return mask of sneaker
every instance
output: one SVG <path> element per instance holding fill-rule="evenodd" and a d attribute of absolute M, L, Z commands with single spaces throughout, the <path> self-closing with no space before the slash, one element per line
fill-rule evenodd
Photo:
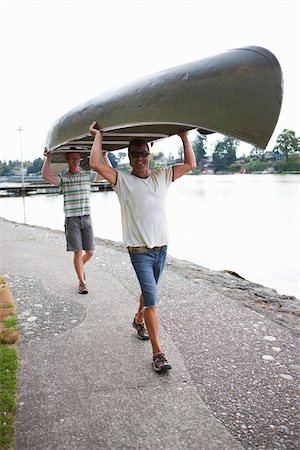
<path fill-rule="evenodd" d="M 132 326 L 136 329 L 138 334 L 138 338 L 142 340 L 149 340 L 149 337 L 145 327 L 144 323 L 137 323 L 136 320 L 136 316 L 135 316 L 133 321 Z"/>
<path fill-rule="evenodd" d="M 153 356 L 153 364 L 152 362 L 153 368 L 154 370 L 161 373 L 171 369 L 171 366 L 165 357 L 166 356 L 162 353 L 158 353 L 160 354 Z"/>
<path fill-rule="evenodd" d="M 81 294 L 87 294 L 88 292 L 86 285 L 87 284 L 81 283 L 79 284 L 79 288 L 78 292 Z"/>

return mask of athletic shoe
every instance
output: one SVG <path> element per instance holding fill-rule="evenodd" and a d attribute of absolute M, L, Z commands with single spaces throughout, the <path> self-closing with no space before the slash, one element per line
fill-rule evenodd
<path fill-rule="evenodd" d="M 153 368 L 154 370 L 161 373 L 171 369 L 171 366 L 165 357 L 166 356 L 162 353 L 158 353 L 160 354 L 153 356 L 153 364 L 152 362 Z"/>
<path fill-rule="evenodd" d="M 138 338 L 142 340 L 149 340 L 149 337 L 145 327 L 144 323 L 137 323 L 136 320 L 136 314 L 135 316 L 132 325 L 132 326 L 137 330 Z"/>
<path fill-rule="evenodd" d="M 77 291 L 81 294 L 87 294 L 88 292 L 87 288 L 85 283 L 80 283 L 79 286 L 79 290 Z"/>

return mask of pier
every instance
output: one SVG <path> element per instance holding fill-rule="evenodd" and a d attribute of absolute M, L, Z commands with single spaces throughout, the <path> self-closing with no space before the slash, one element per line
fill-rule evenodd
<path fill-rule="evenodd" d="M 0 197 L 13 196 L 26 196 L 34 194 L 60 194 L 61 190 L 60 186 L 56 186 L 48 183 L 49 182 L 43 182 L 34 182 L 26 184 L 22 184 L 6 183 L 0 186 Z M 93 193 L 94 192 L 112 190 L 111 185 L 106 181 L 101 181 L 96 183 L 92 183 L 91 189 Z"/>

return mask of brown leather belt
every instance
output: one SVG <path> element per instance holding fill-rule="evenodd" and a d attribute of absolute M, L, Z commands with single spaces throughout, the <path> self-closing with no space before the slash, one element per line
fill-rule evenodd
<path fill-rule="evenodd" d="M 153 250 L 157 251 L 161 250 L 163 246 L 156 246 L 152 248 L 148 248 L 147 246 L 133 247 L 128 246 L 127 248 L 130 253 L 134 254 L 138 254 L 145 253 L 149 250 Z"/>

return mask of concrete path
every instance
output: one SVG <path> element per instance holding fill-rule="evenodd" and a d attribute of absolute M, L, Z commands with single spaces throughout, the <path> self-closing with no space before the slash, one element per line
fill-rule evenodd
<path fill-rule="evenodd" d="M 65 241 L 62 232 L 10 223 L 0 219 L 1 243 L 0 275 L 5 275 L 16 301 L 22 338 L 19 348 L 20 360 L 16 450 L 53 449 L 68 450 L 159 449 L 169 450 L 192 449 L 297 449 L 299 442 L 299 391 L 298 333 L 273 312 L 252 310 L 236 299 L 226 283 L 222 284 L 215 272 L 202 272 L 198 266 L 188 265 L 189 271 L 184 270 L 185 265 L 170 258 L 161 285 L 161 338 L 164 350 L 173 368 L 167 374 L 159 375 L 151 369 L 151 343 L 138 340 L 131 324 L 136 308 L 139 289 L 126 252 L 118 245 L 99 240 L 93 260 L 86 267 L 89 295 L 79 295 L 72 265 L 72 255 L 65 251 Z"/>

